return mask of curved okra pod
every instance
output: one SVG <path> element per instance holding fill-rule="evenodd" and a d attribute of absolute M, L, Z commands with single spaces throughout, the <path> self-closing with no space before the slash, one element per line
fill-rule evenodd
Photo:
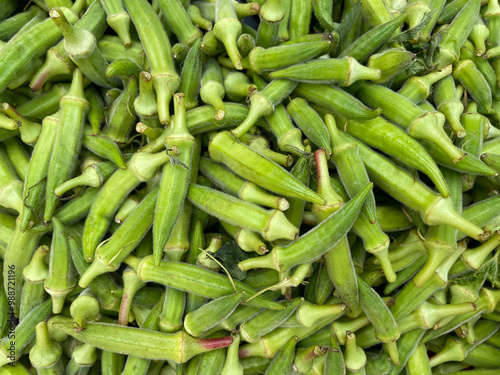
<path fill-rule="evenodd" d="M 184 202 L 188 187 L 192 165 L 193 152 L 196 142 L 195 138 L 188 131 L 186 125 L 184 98 L 183 94 L 174 95 L 175 119 L 171 131 L 165 139 L 165 145 L 167 150 L 167 154 L 173 155 L 176 159 L 171 163 L 164 165 L 158 198 L 155 211 L 155 217 L 153 225 L 153 249 L 155 264 L 159 264 L 163 255 L 164 248 L 175 224 L 177 220 L 178 216 L 173 214 L 174 211 L 180 214 L 181 208 Z"/>
<path fill-rule="evenodd" d="M 177 90 L 180 83 L 180 79 L 176 72 L 171 50 L 170 43 L 161 23 L 155 12 L 146 0 L 124 0 L 124 3 L 128 10 L 134 24 L 137 30 L 151 66 L 151 71 L 153 82 L 153 86 L 156 93 L 158 105 L 158 113 L 161 124 L 168 124 L 170 120 L 169 105 L 173 95 Z M 152 38 L 153 34 L 156 37 Z"/>
<path fill-rule="evenodd" d="M 23 273 L 24 282 L 21 299 L 19 314 L 19 319 L 21 320 L 36 306 L 42 303 L 45 299 L 45 290 L 43 284 L 48 274 L 48 268 L 44 260 L 45 255 L 49 253 L 49 247 L 45 245 L 41 245 L 35 252 L 29 264 L 24 268 Z"/>
<path fill-rule="evenodd" d="M 44 283 L 45 290 L 51 295 L 53 303 L 52 304 L 53 313 L 58 315 L 62 311 L 66 295 L 72 291 L 76 284 L 76 277 L 74 267 L 71 261 L 68 239 L 60 222 L 54 218 L 54 233 L 51 246 L 49 265 L 49 271 Z"/>
<path fill-rule="evenodd" d="M 209 20 L 205 19 L 201 13 L 199 8 L 195 5 L 191 4 L 187 6 L 186 11 L 192 23 L 196 26 L 203 29 L 208 31 L 212 30 L 213 26 L 212 22 Z"/>
<path fill-rule="evenodd" d="M 88 110 L 89 105 L 84 95 L 83 86 L 83 76 L 80 69 L 75 69 L 71 88 L 67 95 L 61 98 L 61 107 L 60 128 L 55 138 L 47 173 L 46 205 L 44 215 L 44 221 L 50 221 L 58 201 L 54 191 L 57 186 L 71 177 L 76 163 L 76 159 L 81 148 L 86 114 Z"/>
<path fill-rule="evenodd" d="M 11 106 L 7 103 L 3 103 L 2 108 L 3 112 L 12 120 L 16 121 L 19 125 L 19 131 L 22 141 L 27 144 L 32 145 L 37 141 L 41 132 L 41 125 L 35 122 L 30 121 L 23 116 L 20 112 L 20 107 L 17 111 Z M 58 110 L 51 111 L 50 115 L 57 111 Z"/>
<path fill-rule="evenodd" d="M 97 248 L 95 252 L 95 257 L 92 264 L 81 276 L 78 284 L 83 288 L 87 287 L 92 280 L 99 275 L 117 270 L 124 258 L 130 254 L 151 227 L 153 223 L 154 211 L 158 195 L 158 188 L 155 188 L 145 197 L 137 207 L 120 226 L 107 242 Z"/>
<path fill-rule="evenodd" d="M 465 88 L 472 98 L 489 113 L 492 109 L 492 95 L 490 87 L 483 75 L 477 68 L 473 61 L 469 60 L 461 60 L 454 64 L 453 75 Z"/>
<path fill-rule="evenodd" d="M 425 139 L 435 144 L 440 148 L 455 162 L 460 161 L 465 155 L 453 145 L 451 141 L 443 130 L 444 120 L 444 116 L 437 112 L 431 112 L 422 110 L 406 98 L 383 86 L 365 82 L 361 88 L 357 91 L 356 95 L 367 104 L 373 107 L 380 107 L 386 118 L 392 122 L 405 129 L 413 137 L 420 140 Z"/>
<path fill-rule="evenodd" d="M 308 232 L 298 240 L 286 246 L 276 246 L 269 254 L 256 258 L 248 259 L 239 263 L 239 268 L 245 270 L 256 268 L 271 268 L 282 272 L 287 270 L 295 265 L 307 262 L 315 259 L 323 254 L 340 241 L 350 228 L 355 220 L 367 195 L 373 186 L 368 184 L 358 195 L 332 215 Z"/>
<path fill-rule="evenodd" d="M 70 23 L 60 8 L 52 8 L 49 14 L 52 19 L 64 37 L 64 47 L 69 56 L 85 75 L 89 79 L 100 86 L 110 88 L 118 86 L 118 80 L 106 77 L 105 72 L 108 64 L 100 52 L 97 46 L 97 40 L 93 33 L 82 28 L 77 28 Z"/>
<path fill-rule="evenodd" d="M 443 67 L 451 63 L 455 63 L 458 59 L 460 55 L 460 49 L 470 34 L 474 26 L 474 22 L 470 20 L 474 20 L 478 17 L 481 5 L 479 0 L 472 0 L 467 2 L 453 20 L 452 22 L 444 32 L 442 37 L 438 45 L 439 51 L 439 67 Z"/>
<path fill-rule="evenodd" d="M 224 166 L 214 162 L 210 159 L 206 158 L 201 158 L 199 167 L 201 172 L 217 186 L 229 194 L 237 196 L 241 199 L 258 205 L 261 205 L 285 211 L 288 209 L 289 205 L 288 201 L 284 198 L 273 196 L 263 190 L 263 189 L 251 182 L 246 181 L 234 174 Z"/>
<path fill-rule="evenodd" d="M 200 267 L 191 264 L 174 262 L 162 262 L 158 267 L 154 266 L 152 255 L 141 259 L 130 256 L 124 261 L 136 270 L 140 279 L 144 281 L 152 281 L 160 283 L 176 289 L 213 299 L 229 295 L 234 293 L 233 285 L 229 279 L 223 275 L 212 272 Z M 259 295 L 250 300 L 241 302 L 253 306 L 277 310 L 282 310 L 283 306 Z M 240 291 L 245 291 L 246 295 L 250 298 L 256 293 L 254 289 L 239 281 L 233 281 L 235 288 Z"/>
<path fill-rule="evenodd" d="M 103 158 L 111 161 L 115 164 L 122 169 L 126 169 L 127 167 L 126 163 L 122 154 L 116 142 L 102 132 L 94 133 L 90 126 L 86 125 L 84 130 L 83 139 L 83 146 L 97 155 Z"/>
<path fill-rule="evenodd" d="M 242 32 L 242 26 L 236 15 L 235 8 L 232 0 L 217 0 L 215 7 L 215 23 L 213 27 L 213 31 L 216 38 L 222 42 L 232 62 L 236 69 L 240 70 L 244 69 L 241 62 L 242 58 L 238 50 L 236 43 L 237 38 Z"/>
<path fill-rule="evenodd" d="M 248 147 L 240 143 L 227 131 L 221 131 L 210 141 L 209 148 L 209 152 L 210 156 L 214 161 L 223 163 L 233 171 L 242 177 L 258 185 L 278 194 L 302 199 L 319 204 L 324 204 L 324 199 L 319 196 L 300 182 L 284 169 L 268 159 L 262 156 Z"/>
<path fill-rule="evenodd" d="M 299 156 L 303 154 L 305 150 L 302 141 L 302 132 L 298 129 L 294 127 L 287 111 L 283 104 L 279 104 L 271 115 L 267 116 L 266 119 L 269 127 L 277 139 L 279 149 L 284 152 L 288 152 Z"/>
<path fill-rule="evenodd" d="M 0 82 L 0 92 L 3 92 L 14 79 L 20 70 L 24 69 L 35 59 L 43 55 L 45 51 L 59 41 L 61 37 L 61 33 L 51 19 L 45 19 L 45 21 L 32 23 L 21 33 L 17 33 L 0 51 L 0 68 L 3 73 Z M 81 10 L 83 3 L 80 1 L 73 9 L 61 8 L 70 23 L 75 23 L 78 19 L 77 13 Z M 38 37 L 41 35 L 45 36 L 42 38 Z"/>
<path fill-rule="evenodd" d="M 247 132 L 256 122 L 261 116 L 267 116 L 273 113 L 275 106 L 279 104 L 294 90 L 298 83 L 284 79 L 278 79 L 271 82 L 261 91 L 253 93 L 250 98 L 250 107 L 247 118 L 235 129 L 230 132 L 238 138 Z"/>
<path fill-rule="evenodd" d="M 255 84 L 251 83 L 248 77 L 244 74 L 240 72 L 229 72 L 224 78 L 224 87 L 225 93 L 228 99 L 232 101 L 240 102 L 244 100 L 252 94 L 257 88 Z"/>
<path fill-rule="evenodd" d="M 41 134 L 32 154 L 25 180 L 23 195 L 24 199 L 23 209 L 21 215 L 21 230 L 25 231 L 33 218 L 35 212 L 37 212 L 43 200 L 45 193 L 45 179 L 47 172 L 51 153 L 46 151 L 52 148 L 59 126 L 61 111 L 51 116 L 46 117 L 43 121 L 43 125 Z"/>
<path fill-rule="evenodd" d="M 447 66 L 430 73 L 424 76 L 418 77 L 417 76 L 409 78 L 404 84 L 402 88 L 397 93 L 401 95 L 408 99 L 414 103 L 418 103 L 424 100 L 429 96 L 431 87 L 437 82 L 441 80 L 446 77 L 452 73 L 452 64 Z"/>
<path fill-rule="evenodd" d="M 384 83 L 388 81 L 398 74 L 404 72 L 413 63 L 416 56 L 413 52 L 407 51 L 403 48 L 398 47 L 385 50 L 379 53 L 371 55 L 368 61 L 367 66 L 368 68 L 381 71 L 381 78 L 376 80 L 374 78 L 373 82 L 378 83 Z"/>
<path fill-rule="evenodd" d="M 242 291 L 237 293 L 215 299 L 205 304 L 199 308 L 187 314 L 184 319 L 184 329 L 191 335 L 195 337 L 201 337 L 214 326 L 229 316 L 236 308 L 240 302 L 245 296 L 245 292 Z"/>
<path fill-rule="evenodd" d="M 285 167 L 290 167 L 293 163 L 293 158 L 289 155 L 285 155 L 281 153 L 272 150 L 269 141 L 266 137 L 259 135 L 253 135 L 246 133 L 240 137 L 240 140 L 254 150 L 271 160 Z"/>
<path fill-rule="evenodd" d="M 295 89 L 294 93 L 305 99 L 310 103 L 314 103 L 325 108 L 334 113 L 337 113 L 350 119 L 358 120 L 369 120 L 378 117 L 382 111 L 380 108 L 375 109 L 371 109 L 365 106 L 361 101 L 339 88 L 322 84 L 299 83 Z"/>
<path fill-rule="evenodd" d="M 159 0 L 158 3 L 167 23 L 171 30 L 177 37 L 180 43 L 190 46 L 198 39 L 202 36 L 201 31 L 192 24 L 187 12 L 182 5 L 180 1 L 176 0 Z"/>
<path fill-rule="evenodd" d="M 201 85 L 199 93 L 202 100 L 205 103 L 213 106 L 215 110 L 215 121 L 220 121 L 224 119 L 225 115 L 225 106 L 223 100 L 225 93 L 224 87 L 222 84 L 222 78 L 219 64 L 217 62 L 214 58 L 209 58 L 204 62 L 203 72 L 201 78 Z"/>
<path fill-rule="evenodd" d="M 209 188 L 194 184 L 190 184 L 187 197 L 195 206 L 228 223 L 257 232 L 263 236 L 266 240 L 271 241 L 278 239 L 287 239 L 291 240 L 295 239 L 298 233 L 298 229 L 289 222 L 281 211 L 275 210 L 266 210 L 256 205 L 241 200 Z"/>
<path fill-rule="evenodd" d="M 75 332 L 74 328 L 74 323 L 68 318 L 62 316 L 57 319 L 53 319 L 49 321 L 49 325 L 53 330 L 63 332 L 74 337 L 81 342 L 89 344 L 101 349 L 112 352 L 136 356 L 140 358 L 159 360 L 171 360 L 177 363 L 183 363 L 196 355 L 206 351 L 229 346 L 232 341 L 232 337 L 225 337 L 218 339 L 195 339 L 183 331 L 173 334 L 167 334 L 139 328 L 128 327 L 116 324 L 102 323 L 88 323 L 86 329 L 79 332 Z M 120 340 L 109 340 L 114 337 Z"/>
<path fill-rule="evenodd" d="M 374 69 L 361 65 L 353 57 L 347 56 L 341 59 L 319 59 L 291 66 L 281 70 L 273 71 L 269 76 L 273 78 L 283 78 L 301 82 L 331 84 L 337 84 L 341 86 L 349 86 L 353 83 L 359 80 L 380 80 L 382 72 L 380 69 Z"/>
<path fill-rule="evenodd" d="M 327 128 L 323 120 L 314 109 L 310 107 L 306 100 L 301 98 L 295 98 L 287 105 L 287 111 L 292 119 L 307 138 L 317 146 L 325 149 L 328 155 L 330 155 L 332 151 L 330 136 Z"/>
<path fill-rule="evenodd" d="M 453 131 L 459 138 L 463 138 L 465 135 L 465 130 L 460 121 L 460 117 L 464 110 L 464 106 L 461 101 L 457 98 L 456 93 L 455 83 L 452 76 L 446 76 L 446 77 L 437 82 L 434 87 L 434 101 L 438 111 L 444 114 L 446 119 Z"/>
<path fill-rule="evenodd" d="M 189 51 L 183 66 L 181 74 L 181 81 L 179 89 L 179 92 L 185 94 L 185 102 L 186 110 L 192 109 L 198 107 L 198 94 L 200 90 L 200 84 L 202 73 L 201 41 L 196 40 Z"/>

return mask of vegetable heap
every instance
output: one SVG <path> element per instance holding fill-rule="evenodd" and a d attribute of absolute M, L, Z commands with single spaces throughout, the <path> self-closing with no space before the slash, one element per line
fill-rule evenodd
<path fill-rule="evenodd" d="M 499 374 L 500 368 L 500 289 L 498 279 L 500 226 L 500 7 L 498 0 L 423 0 L 395 1 L 273 0 L 239 3 L 232 0 L 31 0 L 0 0 L 0 256 L 3 260 L 0 297 L 0 373 L 13 374 L 393 374 Z"/>

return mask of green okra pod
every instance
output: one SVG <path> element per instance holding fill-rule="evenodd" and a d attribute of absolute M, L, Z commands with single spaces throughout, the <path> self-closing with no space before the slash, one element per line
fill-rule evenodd
<path fill-rule="evenodd" d="M 43 284 L 48 274 L 48 268 L 44 260 L 45 255 L 49 253 L 49 247 L 45 245 L 41 245 L 35 252 L 29 264 L 24 268 L 23 273 L 24 282 L 19 313 L 19 319 L 21 320 L 36 306 L 42 303 L 45 299 L 45 290 Z"/>
<path fill-rule="evenodd" d="M 345 235 L 355 220 L 366 196 L 373 186 L 368 184 L 356 197 L 338 210 L 335 214 L 330 216 L 320 224 L 303 236 L 298 241 L 286 246 L 277 246 L 267 255 L 256 258 L 248 259 L 239 263 L 240 269 L 245 270 L 253 268 L 271 268 L 283 272 L 295 265 L 307 262 L 315 259 L 327 251 Z M 328 237 L 328 241 L 324 240 Z"/>
<path fill-rule="evenodd" d="M 259 13 L 260 21 L 256 39 L 256 45 L 266 48 L 275 46 L 278 40 L 278 36 L 281 22 L 282 22 L 285 16 L 285 9 L 283 8 L 281 0 L 273 0 L 265 3 L 264 5 L 260 7 Z"/>
<path fill-rule="evenodd" d="M 452 65 L 448 65 L 448 66 L 430 73 L 424 76 L 419 77 L 417 76 L 409 78 L 404 84 L 402 88 L 397 92 L 401 95 L 405 97 L 414 103 L 418 103 L 424 100 L 429 96 L 431 88 L 437 82 L 442 80 L 446 77 L 452 73 Z"/>
<path fill-rule="evenodd" d="M 289 155 L 285 155 L 281 153 L 273 151 L 271 148 L 271 145 L 266 137 L 259 135 L 251 135 L 247 133 L 240 137 L 240 140 L 246 144 L 252 149 L 256 151 L 265 157 L 285 167 L 290 167 L 293 163 L 293 158 Z"/>
<path fill-rule="evenodd" d="M 240 102 L 244 100 L 252 94 L 257 88 L 255 84 L 251 83 L 248 77 L 244 74 L 240 72 L 236 72 L 232 71 L 222 78 L 225 80 L 223 81 L 225 93 L 228 99 L 232 101 Z"/>
<path fill-rule="evenodd" d="M 197 207 L 233 225 L 239 226 L 260 233 L 267 241 L 273 241 L 277 239 L 285 239 L 294 240 L 298 233 L 298 229 L 289 222 L 281 211 L 275 210 L 268 211 L 256 205 L 241 200 L 209 188 L 200 186 L 195 184 L 191 184 L 188 191 L 187 198 Z"/>
<path fill-rule="evenodd" d="M 181 74 L 181 81 L 179 89 L 179 92 L 185 94 L 185 102 L 186 110 L 193 109 L 198 106 L 198 95 L 200 87 L 200 83 L 202 74 L 202 64 L 201 45 L 201 41 L 197 40 L 192 46 L 186 58 Z"/>
<path fill-rule="evenodd" d="M 436 83 L 434 87 L 434 101 L 438 111 L 444 114 L 446 119 L 453 131 L 459 138 L 463 138 L 465 135 L 465 130 L 460 122 L 460 116 L 464 110 L 464 106 L 460 100 L 456 96 L 456 90 L 455 83 L 452 76 L 447 76 Z"/>
<path fill-rule="evenodd" d="M 160 0 L 158 3 L 167 23 L 171 30 L 177 37 L 180 42 L 189 46 L 191 46 L 195 41 L 201 37 L 201 31 L 193 25 L 186 11 L 180 1 L 176 0 Z"/>
<path fill-rule="evenodd" d="M 299 198 L 312 202 L 323 204 L 324 200 L 311 190 L 305 186 L 288 172 L 278 165 L 235 140 L 229 132 L 224 131 L 219 133 L 210 141 L 209 148 L 209 152 L 210 156 L 214 161 L 223 163 L 233 171 L 242 177 L 258 185 L 276 193 L 282 195 Z"/>
<path fill-rule="evenodd" d="M 7 19 L 2 20 L 0 24 L 0 40 L 7 40 L 14 36 L 18 31 L 30 21 L 36 17 L 40 22 L 43 18 L 43 10 L 34 4 L 27 9 L 23 12 L 18 13 Z"/>
<path fill-rule="evenodd" d="M 292 336 L 285 344 L 276 354 L 266 370 L 265 375 L 276 375 L 290 373 L 292 370 L 293 363 L 295 355 L 295 348 L 298 338 L 297 336 Z"/>
<path fill-rule="evenodd" d="M 123 169 L 127 168 L 123 155 L 115 141 L 102 132 L 94 133 L 93 132 L 90 126 L 86 125 L 84 130 L 83 139 L 83 146 L 87 149 L 91 151 L 95 154 L 103 158 L 111 161 L 115 164 L 120 168 Z"/>
<path fill-rule="evenodd" d="M 76 162 L 77 155 L 79 154 L 82 145 L 85 117 L 89 106 L 88 102 L 85 98 L 83 88 L 83 76 L 80 69 L 75 69 L 71 88 L 67 95 L 61 98 L 61 107 L 60 128 L 55 138 L 53 147 L 47 172 L 46 205 L 44 215 L 44 221 L 50 221 L 55 210 L 58 200 L 54 193 L 55 188 L 61 183 L 69 179 L 73 172 Z"/>
<path fill-rule="evenodd" d="M 213 31 L 216 38 L 222 42 L 232 62 L 236 69 L 240 70 L 244 69 L 241 62 L 242 58 L 238 50 L 236 42 L 237 38 L 242 32 L 242 25 L 238 19 L 236 14 L 234 5 L 232 0 L 217 0 L 215 7 L 215 23 L 213 27 Z"/>
<path fill-rule="evenodd" d="M 161 283 L 165 285 L 191 293 L 209 298 L 219 298 L 233 293 L 234 291 L 231 282 L 227 277 L 187 263 L 169 262 L 163 262 L 157 267 L 153 265 L 152 256 L 140 259 L 130 256 L 125 261 L 135 269 L 140 279 L 144 281 L 152 281 Z M 251 301 L 241 301 L 253 306 L 278 310 L 282 310 L 283 306 L 275 302 L 269 300 L 261 296 L 256 296 Z M 255 294 L 254 290 L 241 282 L 233 281 L 236 288 L 245 291 L 249 298 Z"/>
<path fill-rule="evenodd" d="M 108 351 L 129 355 L 133 355 L 141 358 L 161 360 L 171 360 L 177 363 L 183 363 L 198 354 L 221 347 L 226 347 L 230 345 L 232 341 L 232 337 L 225 337 L 218 339 L 196 339 L 190 336 L 185 332 L 181 331 L 174 334 L 168 334 L 142 329 L 106 323 L 88 323 L 86 329 L 76 333 L 73 328 L 74 323 L 67 318 L 61 316 L 60 318 L 49 321 L 49 325 L 55 330 L 61 331 L 76 338 L 80 341 Z M 121 338 L 118 340 L 110 340 L 113 338 Z M 128 337 L 128 341 L 123 339 Z"/>
<path fill-rule="evenodd" d="M 453 75 L 466 89 L 468 93 L 474 100 L 488 112 L 492 111 L 492 96 L 490 86 L 480 71 L 479 71 L 472 60 L 461 60 L 454 64 Z"/>
<path fill-rule="evenodd" d="M 151 66 L 151 72 L 158 103 L 158 113 L 161 124 L 168 124 L 170 121 L 169 104 L 172 98 L 173 94 L 178 88 L 180 83 L 180 79 L 175 69 L 169 40 L 157 16 L 150 5 L 146 0 L 124 0 L 125 5 L 137 30 Z M 156 37 L 152 38 L 153 34 Z"/>
<path fill-rule="evenodd" d="M 128 48 L 130 47 L 132 43 L 130 35 L 130 17 L 124 8 L 122 1 L 116 0 L 101 0 L 102 6 L 107 16 L 106 20 L 108 24 L 117 34 L 120 38 L 124 46 Z"/>
<path fill-rule="evenodd" d="M 215 121 L 220 121 L 224 119 L 225 115 L 225 106 L 223 100 L 225 93 L 224 87 L 222 84 L 222 79 L 220 67 L 216 60 L 213 58 L 209 58 L 205 61 L 201 78 L 201 86 L 199 90 L 200 97 L 204 103 L 214 106 L 215 112 Z"/>

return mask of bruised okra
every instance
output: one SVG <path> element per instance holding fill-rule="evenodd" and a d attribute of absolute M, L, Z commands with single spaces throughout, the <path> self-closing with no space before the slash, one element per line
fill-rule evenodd
<path fill-rule="evenodd" d="M 273 196 L 263 190 L 263 189 L 251 182 L 246 181 L 234 174 L 224 166 L 214 162 L 210 159 L 206 158 L 201 158 L 199 167 L 201 172 L 217 186 L 229 194 L 237 196 L 241 199 L 258 205 L 261 205 L 285 211 L 288 209 L 289 205 L 288 201 L 284 198 Z"/>

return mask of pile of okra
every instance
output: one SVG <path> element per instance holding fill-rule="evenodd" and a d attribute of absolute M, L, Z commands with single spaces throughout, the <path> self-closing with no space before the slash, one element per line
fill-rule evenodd
<path fill-rule="evenodd" d="M 0 374 L 175 374 L 179 375 L 398 374 L 418 375 L 443 374 L 491 375 L 500 373 L 500 285 L 498 278 L 500 243 L 500 11 L 499 0 L 258 0 L 246 3 L 229 0 L 0 0 L 0 254 L 3 270 L 0 289 Z"/>

